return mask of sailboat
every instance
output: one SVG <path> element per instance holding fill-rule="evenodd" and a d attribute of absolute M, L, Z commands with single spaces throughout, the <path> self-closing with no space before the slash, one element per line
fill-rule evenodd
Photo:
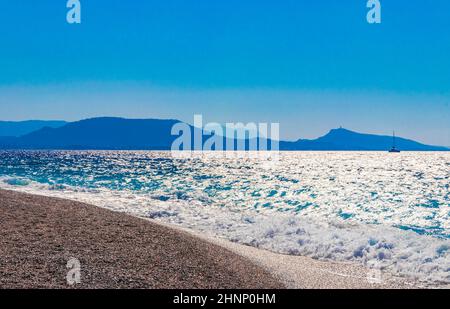
<path fill-rule="evenodd" d="M 396 141 L 395 130 L 393 133 L 393 145 L 391 149 L 388 151 L 391 153 L 400 153 L 400 150 L 396 148 Z"/>

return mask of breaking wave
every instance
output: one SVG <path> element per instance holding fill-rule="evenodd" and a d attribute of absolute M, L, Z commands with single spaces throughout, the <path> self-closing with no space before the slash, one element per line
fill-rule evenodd
<path fill-rule="evenodd" d="M 109 209 L 173 224 L 232 241 L 285 254 L 310 256 L 317 259 L 354 262 L 431 284 L 450 283 L 450 250 L 449 153 L 413 153 L 388 157 L 381 153 L 285 153 L 277 166 L 268 170 L 259 166 L 258 162 L 225 160 L 218 162 L 213 160 L 173 161 L 168 153 L 148 152 L 80 152 L 1 154 L 4 163 L 0 167 L 0 188 L 77 200 Z"/>

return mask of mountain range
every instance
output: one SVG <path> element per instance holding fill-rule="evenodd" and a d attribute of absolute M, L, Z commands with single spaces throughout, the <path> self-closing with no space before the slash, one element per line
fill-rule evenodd
<path fill-rule="evenodd" d="M 81 150 L 85 149 L 100 150 L 169 150 L 173 142 L 178 136 L 172 136 L 171 131 L 173 126 L 181 121 L 176 120 L 144 119 L 130 119 L 107 117 L 89 119 L 73 122 L 54 121 L 0 122 L 0 149 L 48 149 Z M 295 141 L 280 141 L 280 150 L 292 151 L 299 150 L 334 151 L 385 151 L 391 148 L 393 143 L 392 136 L 387 136 L 357 133 L 343 128 L 333 129 L 324 136 L 312 140 L 302 139 Z M 396 147 L 405 151 L 450 151 L 447 147 L 427 145 L 408 139 L 396 137 Z M 195 128 L 189 125 L 194 135 Z M 209 137 L 205 135 L 203 141 Z M 224 142 L 229 141 L 224 137 Z M 250 141 L 246 140 L 246 145 Z"/>
<path fill-rule="evenodd" d="M 51 121 L 31 120 L 28 121 L 20 121 L 16 122 L 10 121 L 0 121 L 0 137 L 7 137 L 5 136 L 14 137 L 18 137 L 38 130 L 44 127 L 56 128 L 61 127 L 68 123 L 64 121 Z"/>

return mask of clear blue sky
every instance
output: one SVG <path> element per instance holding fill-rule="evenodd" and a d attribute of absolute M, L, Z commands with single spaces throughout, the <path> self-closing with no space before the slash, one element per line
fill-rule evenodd
<path fill-rule="evenodd" d="M 151 117 L 176 118 L 192 122 L 193 113 L 203 113 L 207 121 L 272 121 L 281 123 L 281 133 L 284 138 L 313 137 L 326 133 L 328 129 L 339 126 L 365 132 L 390 134 L 393 128 L 403 136 L 435 144 L 450 145 L 450 0 L 382 0 L 382 25 L 369 25 L 366 21 L 366 0 L 337 1 L 333 0 L 302 1 L 298 0 L 166 0 L 162 1 L 82 0 L 82 25 L 66 24 L 66 0 L 0 0 L 0 119 L 9 120 L 30 119 L 58 119 L 75 120 L 80 118 L 105 115 L 146 118 Z"/>

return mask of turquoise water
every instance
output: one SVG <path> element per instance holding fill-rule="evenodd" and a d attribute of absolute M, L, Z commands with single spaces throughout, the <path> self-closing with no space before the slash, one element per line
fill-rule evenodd
<path fill-rule="evenodd" d="M 369 266 L 391 268 L 393 272 L 408 273 L 423 279 L 445 281 L 450 278 L 449 250 L 450 246 L 450 153 L 411 153 L 391 154 L 379 152 L 283 152 L 279 162 L 269 167 L 258 159 L 220 159 L 214 158 L 174 159 L 169 152 L 75 151 L 1 151 L 0 156 L 0 187 L 28 192 L 76 199 L 112 209 L 175 224 L 227 238 L 231 240 L 283 253 L 308 255 L 313 257 L 337 260 L 358 260 Z M 424 260 L 428 266 L 421 266 Z"/>
<path fill-rule="evenodd" d="M 352 161 L 344 154 L 340 160 L 320 163 L 323 154 L 287 154 L 293 157 L 287 162 L 282 161 L 275 174 L 271 171 L 262 169 L 250 161 L 230 161 L 218 162 L 214 160 L 184 160 L 172 159 L 169 153 L 155 152 L 45 152 L 27 151 L 23 152 L 0 152 L 0 176 L 13 176 L 5 181 L 12 185 L 26 185 L 31 181 L 52 185 L 54 189 L 66 186 L 89 188 L 106 188 L 112 190 L 128 190 L 149 195 L 164 201 L 197 199 L 206 205 L 218 205 L 222 207 L 250 207 L 256 210 L 267 208 L 282 212 L 300 213 L 306 210 L 321 212 L 320 208 L 335 203 L 335 209 L 328 209 L 344 219 L 360 220 L 369 223 L 376 223 L 395 216 L 399 222 L 391 221 L 393 226 L 439 237 L 450 237 L 448 222 L 450 214 L 449 175 L 449 155 L 445 153 L 439 154 L 423 154 L 424 158 L 431 157 L 430 162 L 409 162 L 406 157 L 387 166 L 382 161 L 374 167 L 373 160 L 380 155 L 384 157 L 388 154 L 373 153 L 357 155 L 358 160 Z M 412 211 L 422 213 L 421 217 L 410 223 L 400 219 Z M 348 194 L 343 194 L 337 190 L 345 190 Z"/>

